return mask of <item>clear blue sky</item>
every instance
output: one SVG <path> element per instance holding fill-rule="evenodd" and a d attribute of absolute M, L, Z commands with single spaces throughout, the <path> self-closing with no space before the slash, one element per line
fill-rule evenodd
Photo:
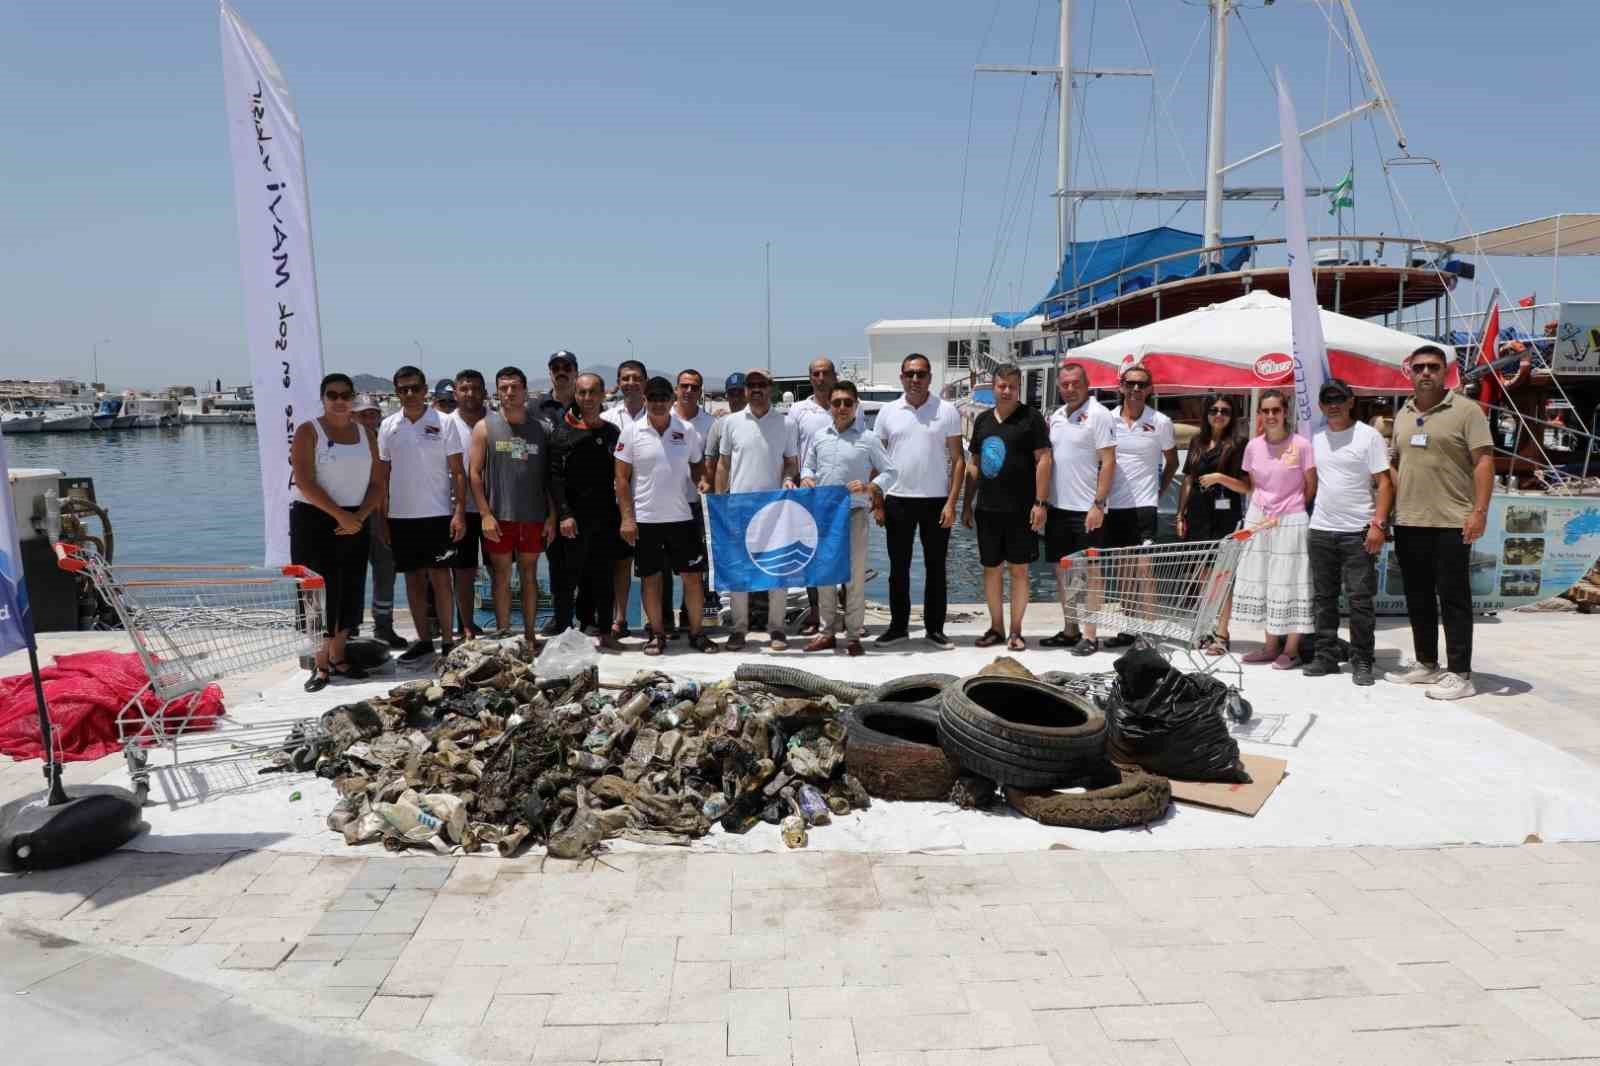
<path fill-rule="evenodd" d="M 775 363 L 793 369 L 815 354 L 860 355 L 871 320 L 950 311 L 969 99 L 974 117 L 954 310 L 964 314 L 1032 303 L 1053 272 L 1053 127 L 1044 138 L 1042 173 L 1028 168 L 1048 82 L 970 73 L 973 62 L 1053 61 L 1055 1 L 815 0 L 811 3 L 356 3 L 349 0 L 239 0 L 237 7 L 274 51 L 295 96 L 306 135 L 327 367 L 385 373 L 423 346 L 431 372 L 520 361 L 533 368 L 556 346 L 599 364 L 626 357 L 628 336 L 653 368 L 695 365 L 717 375 L 764 358 L 762 242 L 773 242 Z M 88 375 L 91 344 L 102 337 L 102 376 L 115 385 L 247 379 L 232 190 L 221 102 L 217 9 L 211 1 L 0 0 L 0 97 L 7 101 L 0 290 L 5 293 L 0 373 Z M 1600 39 L 1600 5 L 1588 0 L 1535 1 L 1514 14 L 1501 2 L 1458 0 L 1447 5 L 1369 2 L 1358 6 L 1415 151 L 1440 158 L 1475 228 L 1593 207 L 1600 152 L 1587 130 L 1595 94 L 1585 42 Z M 1204 134 L 1205 10 L 1181 0 L 1133 0 L 1172 114 L 1148 137 L 1149 83 L 1101 80 L 1086 95 L 1096 165 L 1110 183 L 1198 184 Z M 1327 26 L 1309 0 L 1283 0 L 1272 8 L 1249 7 L 1232 35 L 1230 160 L 1277 139 L 1265 59 L 1290 71 L 1303 127 L 1344 107 L 1347 62 L 1337 50 L 1329 67 Z M 1436 177 L 1411 169 L 1398 180 L 1413 213 L 1396 220 L 1378 167 L 1379 151 L 1365 122 L 1356 127 L 1357 228 L 1450 237 L 1462 229 Z M 1076 65 L 1144 65 L 1125 0 L 1078 0 Z M 1343 133 L 1312 149 L 1308 180 L 1337 180 L 1350 161 Z M 1515 295 L 1551 290 L 1549 264 L 1495 260 Z M 1230 207 L 1226 231 L 1279 235 L 1282 222 L 1266 207 Z M 1575 259 L 1561 271 L 1565 296 L 1600 296 L 1597 272 Z M 1239 173 L 1241 183 L 1277 184 L 1277 162 Z M 1116 221 L 1086 208 L 1081 235 L 1103 234 Z M 1126 221 L 1140 229 L 1158 220 L 1148 206 Z M 1199 229 L 1198 204 L 1174 224 Z M 1312 231 L 1330 221 L 1313 205 Z"/>

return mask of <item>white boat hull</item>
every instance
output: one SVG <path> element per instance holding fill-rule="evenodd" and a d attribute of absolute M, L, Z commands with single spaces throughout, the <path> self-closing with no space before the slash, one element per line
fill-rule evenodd
<path fill-rule="evenodd" d="M 181 416 L 184 424 L 209 425 L 217 425 L 234 424 L 238 421 L 237 417 L 231 414 L 216 412 L 197 413 L 193 412 L 186 412 Z"/>
<path fill-rule="evenodd" d="M 42 427 L 43 431 L 50 432 L 67 432 L 90 431 L 94 428 L 92 415 L 88 413 L 55 418 L 46 418 Z"/>
<path fill-rule="evenodd" d="M 8 435 L 15 435 L 25 433 L 34 433 L 42 431 L 43 425 L 43 419 L 39 417 L 8 417 L 0 421 L 0 431 Z"/>

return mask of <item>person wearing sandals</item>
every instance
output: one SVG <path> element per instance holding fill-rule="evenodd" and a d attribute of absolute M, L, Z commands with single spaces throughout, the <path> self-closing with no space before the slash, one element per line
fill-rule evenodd
<path fill-rule="evenodd" d="M 982 648 L 1006 641 L 1009 650 L 1023 651 L 1022 624 L 1029 597 L 1028 566 L 1038 558 L 1038 535 L 1044 529 L 1053 470 L 1049 431 L 1040 412 L 1021 403 L 1021 369 L 1014 364 L 1000 364 L 993 372 L 995 407 L 978 415 L 972 433 L 962 523 L 972 529 L 976 510 L 977 537 L 991 627 L 975 643 Z M 1005 620 L 1002 592 L 1002 566 L 1011 573 L 1009 637 L 1001 635 Z"/>
<path fill-rule="evenodd" d="M 537 560 L 556 531 L 556 519 L 548 490 L 549 438 L 544 424 L 528 406 L 526 377 L 522 369 L 509 365 L 496 372 L 495 383 L 500 410 L 486 413 L 470 430 L 469 463 L 471 494 L 480 517 L 480 532 L 491 564 L 492 598 L 498 637 L 510 635 L 511 579 L 513 564 L 519 572 L 524 636 L 529 650 L 538 651 L 536 624 L 538 600 Z"/>
<path fill-rule="evenodd" d="M 550 491 L 558 522 L 558 541 L 564 547 L 558 558 L 548 560 L 559 570 L 553 582 L 555 616 L 563 620 L 572 617 L 575 596 L 588 589 L 592 630 L 602 651 L 617 652 L 622 648 L 612 626 L 614 577 L 613 564 L 621 555 L 623 545 L 619 533 L 621 516 L 614 486 L 614 463 L 621 432 L 614 423 L 601 418 L 606 384 L 598 374 L 587 372 L 575 376 L 573 401 L 563 413 L 550 441 Z"/>
<path fill-rule="evenodd" d="M 1052 451 L 1052 476 L 1045 532 L 1047 558 L 1054 560 L 1103 544 L 1103 525 L 1115 468 L 1115 439 L 1111 413 L 1092 396 L 1087 369 L 1081 363 L 1062 364 L 1058 374 L 1058 389 L 1062 403 L 1046 422 Z M 1063 629 L 1040 642 L 1043 647 L 1073 649 L 1075 655 L 1090 655 L 1099 648 L 1094 624 L 1084 624 L 1081 633 L 1069 609 L 1066 570 L 1056 567 L 1057 595 L 1063 611 Z M 1092 568 L 1088 577 L 1088 609 L 1098 609 L 1102 592 L 1102 575 Z"/>
<path fill-rule="evenodd" d="M 325 590 L 324 642 L 315 655 L 315 666 L 304 687 L 307 692 L 317 692 L 327 685 L 331 675 L 357 680 L 367 675 L 344 660 L 345 639 L 361 622 L 369 548 L 366 520 L 382 501 L 375 437 L 351 415 L 356 393 L 351 377 L 337 372 L 323 378 L 320 389 L 324 413 L 296 427 L 291 446 L 292 475 L 290 520 L 290 554 L 292 563 L 305 566 L 323 578 Z"/>
<path fill-rule="evenodd" d="M 662 655 L 667 648 L 666 625 L 670 605 L 663 602 L 662 572 L 669 567 L 681 576 L 689 608 L 689 645 L 700 652 L 713 653 L 720 649 L 703 633 L 703 594 L 707 555 L 701 531 L 696 528 L 683 488 L 687 478 L 698 482 L 703 474 L 703 443 L 697 430 L 673 414 L 673 384 L 664 377 L 653 377 L 644 384 L 646 414 L 622 431 L 616 450 L 614 486 L 621 513 L 620 538 L 634 548 L 637 575 L 641 582 L 641 596 L 650 631 L 643 651 L 648 655 Z"/>
<path fill-rule="evenodd" d="M 1234 587 L 1233 620 L 1263 625 L 1267 635 L 1263 647 L 1243 657 L 1244 663 L 1271 663 L 1275 669 L 1288 670 L 1297 665 L 1299 636 L 1314 632 L 1312 579 L 1308 549 L 1308 505 L 1316 494 L 1317 478 L 1311 442 L 1291 430 L 1289 403 L 1284 393 L 1273 388 L 1262 393 L 1257 406 L 1265 430 L 1246 445 L 1238 479 L 1218 472 L 1200 478 L 1202 489 L 1218 484 L 1251 495 L 1244 526 L 1254 533 L 1239 562 Z"/>
<path fill-rule="evenodd" d="M 1322 384 L 1318 398 L 1327 426 L 1314 435 L 1313 448 L 1318 487 L 1308 535 L 1308 548 L 1313 574 L 1316 632 L 1315 657 L 1302 671 L 1308 677 L 1340 673 L 1337 649 L 1341 590 L 1349 597 L 1350 659 L 1354 684 L 1362 687 L 1374 685 L 1376 558 L 1386 541 L 1385 530 L 1394 495 L 1387 444 L 1373 427 L 1353 421 L 1354 392 L 1347 383 L 1332 377 Z"/>
<path fill-rule="evenodd" d="M 1214 393 L 1206 396 L 1202 429 L 1189 447 L 1185 463 L 1177 517 L 1177 532 L 1181 541 L 1188 543 L 1216 542 L 1237 530 L 1244 516 L 1243 495 L 1212 475 L 1220 474 L 1242 482 L 1240 467 L 1244 444 L 1238 433 L 1238 415 L 1232 398 Z M 1220 608 L 1215 632 L 1203 641 L 1201 647 L 1207 656 L 1218 657 L 1230 650 L 1229 628 L 1232 600 L 1231 589 Z"/>
<path fill-rule="evenodd" d="M 794 488 L 798 469 L 798 443 L 793 423 L 771 405 L 771 380 L 763 368 L 751 368 L 744 376 L 749 403 L 744 409 L 724 416 L 715 487 L 718 494 L 774 491 L 780 488 Z M 786 590 L 780 586 L 766 592 L 770 650 L 781 651 L 787 647 L 784 625 Z M 733 631 L 726 645 L 732 652 L 744 649 L 749 626 L 750 592 L 729 592 Z"/>

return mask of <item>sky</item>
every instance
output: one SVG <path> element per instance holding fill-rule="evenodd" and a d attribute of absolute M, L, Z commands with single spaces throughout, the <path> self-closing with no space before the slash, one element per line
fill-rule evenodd
<path fill-rule="evenodd" d="M 322 0 L 239 0 L 235 7 L 271 48 L 291 87 L 305 135 L 326 368 L 383 373 L 419 357 L 431 374 L 520 362 L 532 370 L 563 346 L 596 365 L 635 355 L 661 371 L 692 365 L 714 376 L 766 362 L 764 247 L 771 242 L 773 366 L 797 373 L 812 356 L 860 357 L 873 320 L 1026 308 L 1045 292 L 1054 270 L 1054 116 L 1045 112 L 1049 79 L 972 73 L 974 63 L 1055 62 L 1056 0 L 814 0 L 806 4 L 617 0 L 581 4 Z M 236 222 L 222 101 L 217 5 L 209 0 L 0 0 L 0 98 L 7 100 L 0 206 L 1 375 L 88 377 L 97 341 L 102 378 L 114 387 L 247 380 Z M 1392 198 L 1380 162 L 1398 153 L 1386 122 L 1361 122 L 1308 148 L 1307 181 L 1332 184 L 1354 165 L 1357 206 L 1345 229 L 1439 238 L 1558 212 L 1592 209 L 1600 146 L 1582 132 L 1595 94 L 1586 52 L 1562 44 L 1600 38 L 1600 5 L 1587 0 L 1531 0 L 1513 20 L 1502 2 L 1357 3 L 1413 152 L 1444 166 L 1396 168 Z M 1206 11 L 1191 0 L 1075 0 L 1074 66 L 1155 66 L 1156 79 L 1096 79 L 1079 95 L 1073 166 L 1077 184 L 1197 186 L 1205 146 Z M 1228 160 L 1277 141 L 1269 67 L 1284 66 L 1303 127 L 1344 109 L 1353 69 L 1313 0 L 1250 1 L 1230 30 Z M 1490 262 L 1512 294 L 1548 298 L 1555 283 L 1549 261 L 1492 259 L 1458 295 L 1468 304 L 1487 298 Z M 1174 208 L 1084 207 L 1080 237 L 1167 222 Z M 1281 235 L 1277 205 L 1229 206 L 1224 232 Z M 1569 299 L 1600 295 L 1598 271 L 1581 258 L 1561 264 L 1559 288 Z M 1273 157 L 1236 173 L 1241 184 L 1279 184 Z M 1198 203 L 1169 221 L 1200 230 Z M 1313 202 L 1311 232 L 1326 232 L 1333 221 Z"/>

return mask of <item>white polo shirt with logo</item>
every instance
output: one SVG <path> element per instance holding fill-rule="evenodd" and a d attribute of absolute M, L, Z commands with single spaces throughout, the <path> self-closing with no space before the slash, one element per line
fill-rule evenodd
<path fill-rule="evenodd" d="M 629 414 L 624 400 L 605 410 L 601 414 L 602 420 L 610 422 L 615 425 L 625 433 L 634 423 L 645 420 L 648 416 L 648 405 L 643 402 L 637 414 Z"/>
<path fill-rule="evenodd" d="M 381 422 L 378 434 L 379 458 L 390 464 L 388 517 L 396 519 L 412 519 L 452 515 L 452 485 L 448 457 L 462 454 L 461 438 L 440 413 L 430 406 L 414 423 L 401 411 L 390 415 Z"/>
<path fill-rule="evenodd" d="M 699 435 L 703 450 L 716 420 L 714 416 L 701 407 L 693 419 L 683 420 L 674 406 L 673 412 L 675 416 L 693 426 Z M 685 500 L 692 507 L 701 502 L 697 483 L 690 477 L 685 483 Z"/>
<path fill-rule="evenodd" d="M 1050 506 L 1066 511 L 1087 512 L 1094 504 L 1099 482 L 1099 450 L 1116 445 L 1112 413 L 1091 396 L 1075 410 L 1070 412 L 1063 406 L 1054 411 L 1047 422 L 1052 451 L 1053 471 L 1049 495 Z"/>
<path fill-rule="evenodd" d="M 623 430 L 616 449 L 616 457 L 633 466 L 632 487 L 635 521 L 642 524 L 658 524 L 690 521 L 692 516 L 682 487 L 690 475 L 690 466 L 703 458 L 703 443 L 695 427 L 672 414 L 665 431 L 657 431 L 647 417 L 633 421 Z"/>
<path fill-rule="evenodd" d="M 961 438 L 962 428 L 960 414 L 953 405 L 932 393 L 920 407 L 911 406 L 903 396 L 880 409 L 875 424 L 875 431 L 896 466 L 897 476 L 887 495 L 906 498 L 949 498 L 949 438 Z"/>
<path fill-rule="evenodd" d="M 1139 418 L 1129 425 L 1122 416 L 1120 406 L 1111 412 L 1116 452 L 1116 467 L 1109 499 L 1109 509 L 1120 509 L 1158 506 L 1160 491 L 1160 476 L 1163 466 L 1165 452 L 1176 448 L 1175 431 L 1171 419 L 1147 405 Z"/>
<path fill-rule="evenodd" d="M 781 486 L 785 458 L 797 455 L 794 426 L 781 411 L 769 409 L 765 415 L 757 417 L 753 409 L 748 407 L 724 417 L 720 448 L 729 465 L 729 492 L 736 493 L 778 490 Z"/>

